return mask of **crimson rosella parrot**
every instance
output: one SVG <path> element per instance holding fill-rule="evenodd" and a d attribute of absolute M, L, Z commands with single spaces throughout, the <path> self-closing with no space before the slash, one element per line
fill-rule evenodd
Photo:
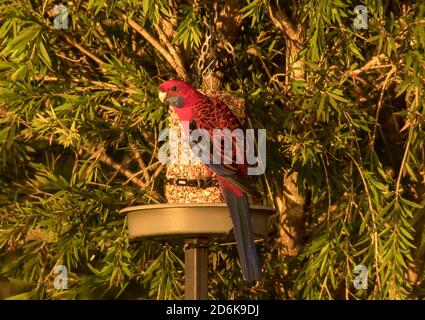
<path fill-rule="evenodd" d="M 235 162 L 236 154 L 225 155 L 221 148 L 222 158 L 234 159 L 230 161 L 221 161 L 218 165 L 216 161 L 203 161 L 210 170 L 215 173 L 230 212 L 243 276 L 247 281 L 256 281 L 260 280 L 261 275 L 257 253 L 255 246 L 251 223 L 251 216 L 247 196 L 249 194 L 260 197 L 259 193 L 253 189 L 247 177 L 247 167 L 246 163 L 239 164 Z M 242 129 L 240 122 L 225 103 L 217 99 L 206 96 L 185 82 L 178 80 L 169 80 L 160 85 L 159 99 L 173 107 L 181 122 L 189 123 L 189 127 L 184 128 L 185 135 L 189 135 L 189 129 L 205 129 L 213 142 L 213 129 L 227 129 L 231 130 Z M 231 148 L 231 152 L 236 153 L 235 148 Z"/>

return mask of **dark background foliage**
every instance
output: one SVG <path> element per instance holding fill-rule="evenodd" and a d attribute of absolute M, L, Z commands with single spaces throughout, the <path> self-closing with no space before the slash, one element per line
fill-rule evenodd
<path fill-rule="evenodd" d="M 95 0 L 62 2 L 69 11 L 68 29 L 55 29 L 55 0 L 2 0 L 0 4 L 0 296 L 25 299 L 92 298 L 124 298 L 160 299 L 183 298 L 183 251 L 181 246 L 145 240 L 137 242 L 129 241 L 125 218 L 118 212 L 122 208 L 133 204 L 164 203 L 164 167 L 157 159 L 159 130 L 166 126 L 167 109 L 156 98 L 160 81 L 173 78 L 184 79 L 199 87 L 215 87 L 246 99 L 247 126 L 267 129 L 268 147 L 266 176 L 257 180 L 257 187 L 264 193 L 264 203 L 278 210 L 270 222 L 270 234 L 259 246 L 265 281 L 252 287 L 242 280 L 234 245 L 212 243 L 209 254 L 210 268 L 209 294 L 211 299 L 424 299 L 424 216 L 425 184 L 424 149 L 425 4 L 421 1 L 333 1 L 327 0 L 277 1 L 273 0 L 223 1 L 130 0 L 116 1 Z M 53 286 L 56 265 L 65 265 L 69 272 L 69 289 L 58 291 Z M 364 264 L 368 270 L 368 289 L 356 290 L 353 285 L 355 265 Z M 366 5 L 368 17 L 367 29 L 354 29 L 354 6 Z"/>

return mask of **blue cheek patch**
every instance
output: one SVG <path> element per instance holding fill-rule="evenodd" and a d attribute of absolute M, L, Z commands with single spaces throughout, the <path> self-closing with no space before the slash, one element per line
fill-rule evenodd
<path fill-rule="evenodd" d="M 183 106 L 183 102 L 184 104 L 183 98 L 180 96 L 176 96 L 175 99 L 175 105 L 173 105 L 177 108 L 182 108 Z"/>
<path fill-rule="evenodd" d="M 176 108 L 182 108 L 184 103 L 184 99 L 180 96 L 168 96 L 166 100 L 167 103 L 172 106 Z"/>

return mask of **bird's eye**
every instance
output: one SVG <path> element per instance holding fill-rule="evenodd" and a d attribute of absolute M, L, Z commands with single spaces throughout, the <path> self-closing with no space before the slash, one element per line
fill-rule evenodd
<path fill-rule="evenodd" d="M 174 85 L 171 89 L 172 91 L 176 91 L 177 89 L 176 85 L 175 87 Z"/>

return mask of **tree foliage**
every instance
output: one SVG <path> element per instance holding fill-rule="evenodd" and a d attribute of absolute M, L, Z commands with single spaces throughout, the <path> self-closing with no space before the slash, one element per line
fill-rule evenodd
<path fill-rule="evenodd" d="M 421 1 L 359 1 L 368 9 L 367 29 L 356 30 L 353 25 L 357 2 L 320 0 L 281 1 L 269 0 L 226 1 L 128 0 L 114 1 L 96 0 L 63 2 L 68 11 L 68 29 L 55 28 L 55 0 L 3 0 L 0 4 L 0 287 L 7 282 L 18 299 L 123 298 L 164 299 L 181 298 L 183 294 L 183 249 L 176 244 L 146 240 L 135 242 L 128 240 L 125 217 L 118 213 L 124 206 L 164 202 L 164 167 L 157 159 L 159 131 L 167 125 L 167 109 L 157 100 L 157 86 L 163 80 L 173 78 L 185 79 L 200 87 L 208 75 L 217 75 L 221 89 L 245 98 L 249 126 L 268 129 L 267 174 L 257 182 L 258 189 L 264 191 L 264 203 L 279 209 L 270 222 L 270 234 L 259 246 L 265 281 L 252 287 L 242 280 L 234 245 L 212 243 L 209 256 L 210 266 L 209 294 L 212 299 L 395 299 L 424 297 L 425 218 L 423 205 L 425 201 L 425 107 L 425 4 Z M 288 197 L 283 211 L 279 207 L 287 188 L 284 177 L 295 172 L 296 187 L 303 199 L 300 247 L 298 255 L 287 255 L 279 236 L 282 219 L 290 208 Z M 56 265 L 65 265 L 69 273 L 69 290 L 56 290 L 53 285 Z M 368 287 L 359 290 L 354 287 L 354 267 L 361 264 L 368 269 Z"/>

